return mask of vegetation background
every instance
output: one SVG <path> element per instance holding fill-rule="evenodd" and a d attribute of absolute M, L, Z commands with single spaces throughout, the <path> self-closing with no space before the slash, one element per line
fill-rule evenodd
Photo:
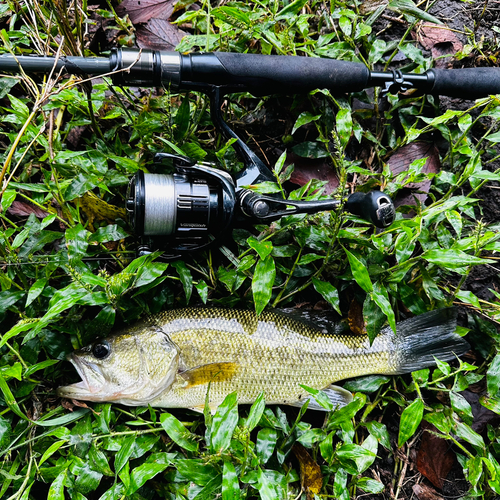
<path fill-rule="evenodd" d="M 157 498 L 179 499 L 240 498 L 492 498 L 500 494 L 500 393 L 498 253 L 500 249 L 498 207 L 500 101 L 494 96 L 476 101 L 423 96 L 416 93 L 383 96 L 379 89 L 337 97 L 322 89 L 308 95 L 256 98 L 245 94 L 233 96 L 224 108 L 227 121 L 272 168 L 277 181 L 259 187 L 265 192 L 287 191 L 292 199 L 316 199 L 326 195 L 341 197 L 352 191 L 382 188 L 399 206 L 397 220 L 384 232 L 342 212 L 288 217 L 270 226 L 236 229 L 222 247 L 167 264 L 156 253 L 138 259 L 123 208 L 128 180 L 137 170 L 154 171 L 154 152 L 177 152 L 233 172 L 242 168 L 241 160 L 211 125 L 207 98 L 200 94 L 174 95 L 163 89 L 116 88 L 107 80 L 54 75 L 1 75 L 0 90 L 1 225 L 0 230 L 0 497 L 12 499 Z M 345 382 L 355 401 L 340 411 L 323 414 L 264 405 L 261 399 L 250 408 L 237 406 L 237 396 L 231 394 L 215 415 L 105 404 L 83 405 L 57 399 L 55 387 L 77 380 L 71 365 L 63 361 L 67 353 L 147 314 L 189 303 L 251 308 L 290 307 L 339 313 L 356 333 L 374 336 L 383 324 L 452 304 L 460 306 L 460 334 L 466 335 L 473 349 L 463 359 L 400 377 L 371 376 Z M 0 2 L 1 52 L 17 54 L 83 55 L 106 54 L 112 46 L 321 56 L 363 62 L 373 69 L 423 72 L 432 67 L 496 66 L 500 52 L 497 2 L 382 0 L 314 0 L 237 2 L 129 0 L 121 2 L 29 0 Z"/>

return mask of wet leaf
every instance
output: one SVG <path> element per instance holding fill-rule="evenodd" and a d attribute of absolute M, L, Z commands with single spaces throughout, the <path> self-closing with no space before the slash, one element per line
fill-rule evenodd
<path fill-rule="evenodd" d="M 245 422 L 245 427 L 251 432 L 259 423 L 263 414 L 265 407 L 264 392 L 261 392 L 252 405 L 250 409 L 249 414 Z"/>
<path fill-rule="evenodd" d="M 462 268 L 471 265 L 478 265 L 496 262 L 490 259 L 476 257 L 468 254 L 460 250 L 454 249 L 431 249 L 433 250 L 428 250 L 422 254 L 422 258 L 429 262 L 439 265 L 446 268 L 453 269 Z"/>
<path fill-rule="evenodd" d="M 398 448 L 404 445 L 415 433 L 422 419 L 423 415 L 424 405 L 421 399 L 417 399 L 404 409 L 400 421 L 400 426 L 398 440 Z"/>
<path fill-rule="evenodd" d="M 272 455 L 276 446 L 278 435 L 277 431 L 274 429 L 268 427 L 260 429 L 257 435 L 256 446 L 255 450 L 256 454 L 259 458 L 262 464 L 266 464 Z"/>
<path fill-rule="evenodd" d="M 488 369 L 486 376 L 487 388 L 489 395 L 493 396 L 493 397 L 497 395 L 500 389 L 500 354 L 497 354 L 493 359 Z"/>
<path fill-rule="evenodd" d="M 328 282 L 322 281 L 316 278 L 312 278 L 312 280 L 315 290 L 322 295 L 325 300 L 341 315 L 340 304 L 338 292 L 336 288 Z"/>
<path fill-rule="evenodd" d="M 160 420 L 161 424 L 165 431 L 172 440 L 184 449 L 194 452 L 198 452 L 199 446 L 195 436 L 190 432 L 186 428 L 178 419 L 169 413 L 161 413 Z"/>
<path fill-rule="evenodd" d="M 235 392 L 229 394 L 218 408 L 213 418 L 211 432 L 211 449 L 213 453 L 219 453 L 228 448 L 234 431 L 238 422 L 238 411 L 237 394 Z"/>
<path fill-rule="evenodd" d="M 350 252 L 346 249 L 344 250 L 348 258 L 352 273 L 355 280 L 361 288 L 367 292 L 372 292 L 373 288 L 368 271 L 365 266 L 354 254 Z"/>
<path fill-rule="evenodd" d="M 252 282 L 252 290 L 257 314 L 261 313 L 269 302 L 272 295 L 272 288 L 274 284 L 276 273 L 275 262 L 272 256 L 268 255 L 264 260 L 260 259 L 256 266 L 254 276 Z"/>
<path fill-rule="evenodd" d="M 237 474 L 233 463 L 225 459 L 223 467 L 222 490 L 222 500 L 239 500 L 241 493 Z"/>

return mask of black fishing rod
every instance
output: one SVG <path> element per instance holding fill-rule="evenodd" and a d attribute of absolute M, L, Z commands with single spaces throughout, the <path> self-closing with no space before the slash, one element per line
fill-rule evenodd
<path fill-rule="evenodd" d="M 59 74 L 75 74 L 85 76 L 110 76 L 114 84 L 125 86 L 165 87 L 172 91 L 202 91 L 210 96 L 212 121 L 227 139 L 235 139 L 233 146 L 244 162 L 245 169 L 233 178 L 225 172 L 183 156 L 161 153 L 155 156 L 156 161 L 168 161 L 175 170 L 173 175 L 137 173 L 129 185 L 126 207 L 132 227 L 141 240 L 139 254 L 149 253 L 151 248 L 164 248 L 174 259 L 179 253 L 199 250 L 220 242 L 232 227 L 239 222 L 268 223 L 287 215 L 333 210 L 343 205 L 344 210 L 363 218 L 381 228 L 388 227 L 395 220 L 395 209 L 389 197 L 380 191 L 354 193 L 345 200 L 293 201 L 276 196 L 264 196 L 253 191 L 247 187 L 275 179 L 268 167 L 252 152 L 223 119 L 221 109 L 224 95 L 236 92 L 249 92 L 258 96 L 274 94 L 296 94 L 324 88 L 336 93 L 348 93 L 382 85 L 385 91 L 394 94 L 415 88 L 423 93 L 444 95 L 472 99 L 500 93 L 500 68 L 483 68 L 448 70 L 431 69 L 422 74 L 406 74 L 396 70 L 389 72 L 372 72 L 362 63 L 306 57 L 226 53 L 204 53 L 184 54 L 164 51 L 117 49 L 108 57 L 61 57 L 0 55 L 0 72 Z"/>
<path fill-rule="evenodd" d="M 431 69 L 422 74 L 403 73 L 399 71 L 383 72 L 371 72 L 364 64 L 323 58 L 232 53 L 205 53 L 183 54 L 176 52 L 150 50 L 114 49 L 109 57 L 47 56 L 15 56 L 8 54 L 0 54 L 0 72 L 18 72 L 21 67 L 26 73 L 47 73 L 52 71 L 82 75 L 110 75 L 114 84 L 132 86 L 167 87 L 174 91 L 197 90 L 206 92 L 217 86 L 225 93 L 247 91 L 256 95 L 266 95 L 278 93 L 301 93 L 322 88 L 341 93 L 358 91 L 375 86 L 383 86 L 393 93 L 414 88 L 428 94 L 474 99 L 500 93 L 500 68 Z"/>

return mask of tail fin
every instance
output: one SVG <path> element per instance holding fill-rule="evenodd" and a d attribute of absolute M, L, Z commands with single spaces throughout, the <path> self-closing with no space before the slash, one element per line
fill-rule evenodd
<path fill-rule="evenodd" d="M 455 308 L 447 308 L 426 313 L 403 321 L 397 324 L 397 329 L 393 364 L 395 371 L 391 373 L 399 374 L 406 373 L 435 365 L 435 357 L 446 362 L 468 351 L 470 347 L 467 342 L 455 333 L 457 312 Z"/>

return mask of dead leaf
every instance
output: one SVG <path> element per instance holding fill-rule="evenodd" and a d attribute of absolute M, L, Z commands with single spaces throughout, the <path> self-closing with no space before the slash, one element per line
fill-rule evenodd
<path fill-rule="evenodd" d="M 442 489 L 444 482 L 455 462 L 455 453 L 451 450 L 449 442 L 433 434 L 428 431 L 437 432 L 437 429 L 430 423 L 423 421 L 422 426 L 424 431 L 421 442 L 417 457 L 417 467 L 419 472 L 423 475 L 437 488 Z M 431 498 L 429 497 L 421 497 L 417 495 L 420 498 Z"/>
<path fill-rule="evenodd" d="M 100 221 L 104 220 L 110 222 L 114 222 L 118 218 L 126 219 L 126 212 L 124 208 L 119 208 L 110 204 L 99 198 L 93 192 L 87 192 L 80 198 L 74 202 L 79 203 L 80 207 L 85 214 L 91 226 L 95 220 Z"/>
<path fill-rule="evenodd" d="M 364 321 L 363 312 L 363 307 L 358 301 L 354 300 L 351 303 L 348 313 L 348 321 L 350 329 L 352 332 L 358 335 L 366 335 L 366 329 Z"/>
<path fill-rule="evenodd" d="M 24 216 L 28 216 L 33 213 L 38 218 L 42 219 L 48 216 L 49 212 L 45 211 L 34 205 L 25 202 L 15 201 L 11 205 L 8 210 L 7 210 L 9 214 L 23 217 Z"/>
<path fill-rule="evenodd" d="M 146 23 L 154 18 L 168 20 L 174 11 L 174 6 L 177 0 L 124 0 L 116 9 L 118 15 L 123 16 L 128 15 L 130 20 L 133 24 Z"/>
<path fill-rule="evenodd" d="M 397 175 L 408 170 L 410 164 L 414 161 L 423 158 L 428 158 L 422 170 L 422 173 L 438 173 L 440 169 L 440 163 L 439 152 L 433 143 L 419 142 L 414 142 L 401 148 L 388 159 L 388 164 L 392 173 Z M 420 183 L 413 183 L 407 184 L 403 190 L 399 193 L 394 201 L 396 207 L 403 205 L 416 205 L 415 197 L 422 204 L 426 202 L 428 192 L 432 182 L 430 179 Z"/>
<path fill-rule="evenodd" d="M 292 450 L 299 462 L 300 468 L 301 483 L 302 489 L 307 494 L 307 500 L 312 500 L 315 495 L 319 493 L 323 485 L 323 479 L 319 465 L 314 461 L 307 451 L 305 447 L 298 443 L 294 443 Z"/>
<path fill-rule="evenodd" d="M 138 46 L 142 49 L 163 50 L 174 50 L 184 36 L 189 35 L 177 26 L 172 24 L 166 19 L 153 18 L 145 25 L 139 26 L 136 31 L 136 37 Z"/>
<path fill-rule="evenodd" d="M 434 489 L 424 484 L 415 484 L 412 488 L 415 495 L 419 500 L 443 500 L 443 497 L 437 493 Z"/>
<path fill-rule="evenodd" d="M 338 187 L 339 183 L 338 177 L 330 164 L 324 159 L 310 159 L 302 157 L 290 152 L 287 152 L 287 165 L 293 163 L 294 165 L 294 170 L 289 181 L 300 186 L 304 186 L 310 181 L 316 179 L 322 181 L 327 181 L 327 184 L 325 185 L 323 194 L 328 196 Z"/>
<path fill-rule="evenodd" d="M 417 40 L 425 49 L 430 50 L 432 56 L 435 60 L 435 67 L 440 68 L 451 67 L 451 59 L 455 54 L 463 49 L 463 45 L 454 32 L 447 26 L 421 21 L 417 26 L 416 32 L 413 33 L 413 38 Z M 450 56 L 445 58 L 442 56 Z"/>

